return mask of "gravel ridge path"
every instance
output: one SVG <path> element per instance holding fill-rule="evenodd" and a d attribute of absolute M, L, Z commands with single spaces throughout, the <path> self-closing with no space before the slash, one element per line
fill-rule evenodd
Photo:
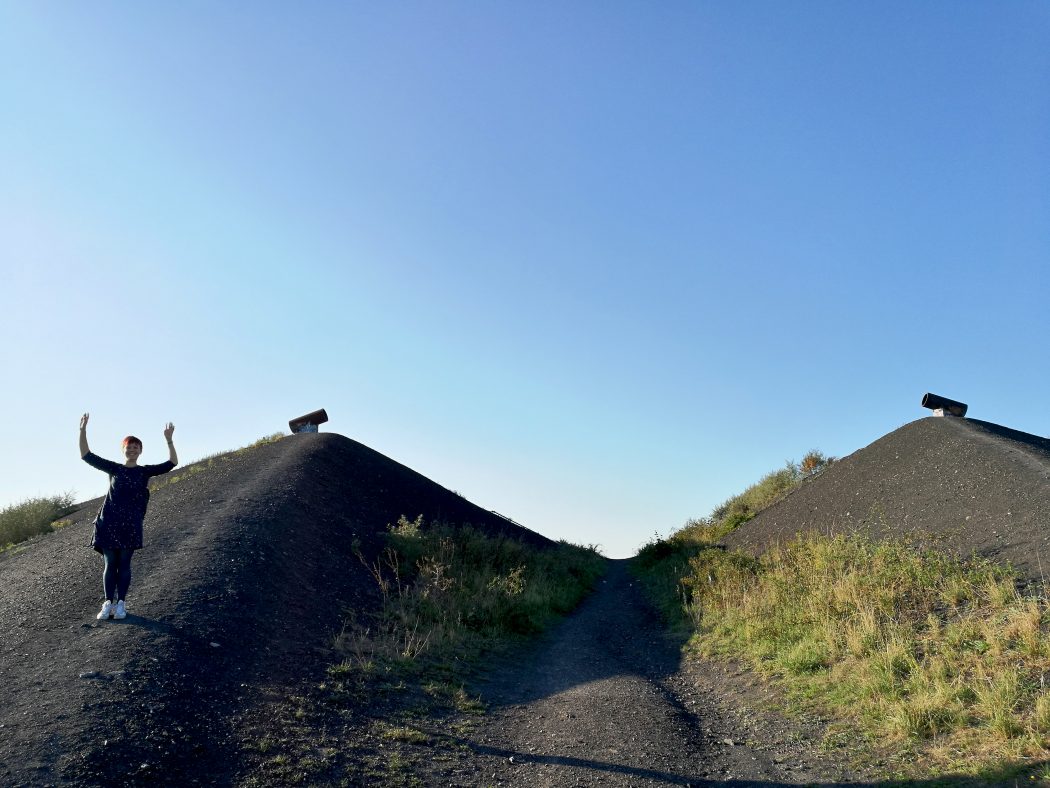
<path fill-rule="evenodd" d="M 753 684 L 747 674 L 725 665 L 681 660 L 681 641 L 668 633 L 630 575 L 628 560 L 613 560 L 606 578 L 578 610 L 526 652 L 492 665 L 487 683 L 475 687 L 490 710 L 473 732 L 452 739 L 454 749 L 463 753 L 449 763 L 434 759 L 423 779 L 426 785 L 563 787 L 568 786 L 767 786 L 813 784 L 846 784 L 852 781 L 843 766 L 814 745 L 823 732 L 819 722 L 781 719 L 769 710 L 769 689 Z"/>

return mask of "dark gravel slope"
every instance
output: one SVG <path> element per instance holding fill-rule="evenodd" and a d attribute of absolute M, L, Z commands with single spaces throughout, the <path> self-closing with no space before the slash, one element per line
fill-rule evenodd
<path fill-rule="evenodd" d="M 272 688 L 324 671 L 332 641 L 348 609 L 374 605 L 372 583 L 351 548 L 356 538 L 368 556 L 380 545 L 378 534 L 401 514 L 466 523 L 540 544 L 551 542 L 484 510 L 364 445 L 334 434 L 299 435 L 216 459 L 204 472 L 178 467 L 179 480 L 155 490 L 145 525 L 146 547 L 136 555 L 128 619 L 101 623 L 93 618 L 101 602 L 101 558 L 87 546 L 99 500 L 87 502 L 72 517 L 75 523 L 0 558 L 0 785 L 103 784 L 223 785 L 239 771 L 238 725 L 262 701 L 260 687 Z"/>
<path fill-rule="evenodd" d="M 1031 582 L 1050 575 L 1050 440 L 978 420 L 930 417 L 906 425 L 830 466 L 826 471 L 744 525 L 725 539 L 729 546 L 759 554 L 773 544 L 786 542 L 800 532 L 839 533 L 861 531 L 876 537 L 912 537 L 922 545 L 946 549 L 962 556 L 979 555 L 1012 564 Z"/>

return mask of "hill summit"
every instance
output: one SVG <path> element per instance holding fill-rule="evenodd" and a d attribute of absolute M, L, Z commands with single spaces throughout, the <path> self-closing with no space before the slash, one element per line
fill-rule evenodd
<path fill-rule="evenodd" d="M 912 540 L 919 546 L 946 550 L 962 557 L 977 555 L 1013 565 L 1029 583 L 1050 580 L 1050 440 L 979 420 L 947 417 L 929 417 L 907 424 L 837 462 L 726 537 L 727 546 L 758 554 L 803 532 L 817 532 L 828 535 L 860 532 L 875 538 L 902 538 Z"/>

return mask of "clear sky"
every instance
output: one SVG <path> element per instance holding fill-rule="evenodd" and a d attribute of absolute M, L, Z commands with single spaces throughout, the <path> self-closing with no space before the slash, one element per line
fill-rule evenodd
<path fill-rule="evenodd" d="M 1050 434 L 1050 274 L 1050 4 L 1043 2 L 549 2 L 57 3 L 0 3 L 0 413 L 0 506 L 72 489 L 80 500 L 103 494 L 106 480 L 77 459 L 77 419 L 90 410 L 92 450 L 113 458 L 127 432 L 145 439 L 144 462 L 164 460 L 162 426 L 171 419 L 183 461 L 246 444 L 319 407 L 329 410 L 328 430 L 347 435 L 548 536 L 599 545 L 611 556 L 629 556 L 656 531 L 665 535 L 810 448 L 842 457 L 917 417 L 926 390 L 967 401 L 972 416 L 1042 435 Z"/>

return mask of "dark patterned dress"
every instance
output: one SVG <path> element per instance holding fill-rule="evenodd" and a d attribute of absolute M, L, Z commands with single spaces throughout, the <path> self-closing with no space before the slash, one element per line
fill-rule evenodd
<path fill-rule="evenodd" d="M 170 461 L 154 465 L 141 465 L 130 467 L 101 458 L 90 452 L 82 457 L 91 466 L 108 474 L 110 483 L 109 490 L 95 521 L 91 546 L 99 553 L 112 549 L 140 549 L 143 545 L 143 522 L 150 496 L 148 482 L 150 478 L 169 472 L 175 467 Z"/>

